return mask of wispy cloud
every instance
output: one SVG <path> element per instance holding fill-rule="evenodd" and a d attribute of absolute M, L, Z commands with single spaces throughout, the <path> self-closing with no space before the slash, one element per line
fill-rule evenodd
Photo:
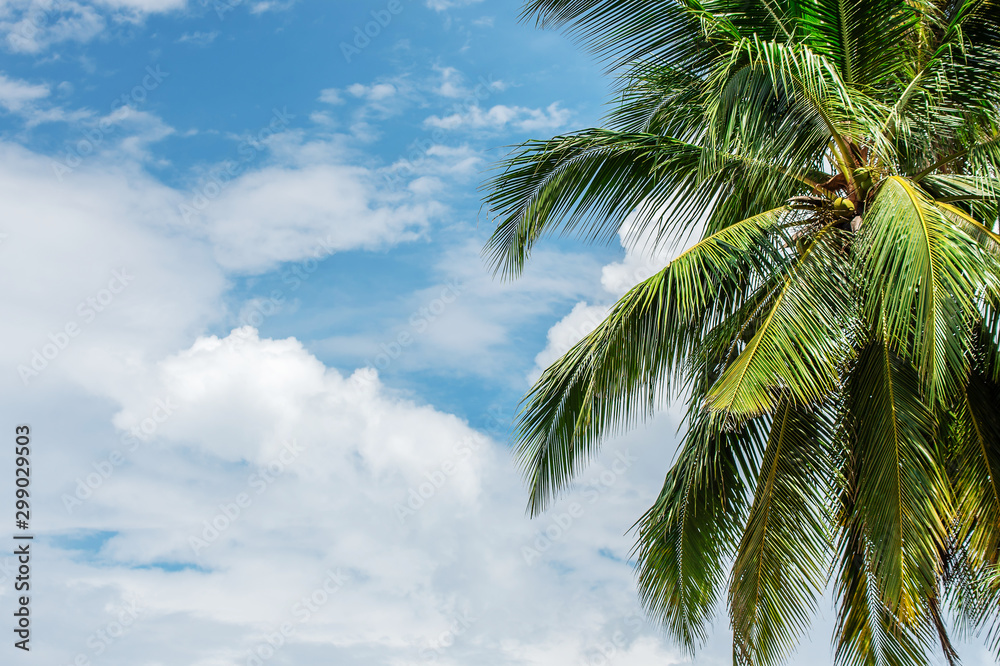
<path fill-rule="evenodd" d="M 45 84 L 32 84 L 22 80 L 10 78 L 0 72 L 0 105 L 8 111 L 18 113 L 32 106 L 34 102 L 46 98 L 50 95 L 50 87 Z"/>
<path fill-rule="evenodd" d="M 196 31 L 188 33 L 184 33 L 177 41 L 179 43 L 186 43 L 202 47 L 207 46 L 214 42 L 220 33 L 217 29 L 213 31 Z"/>
<path fill-rule="evenodd" d="M 557 129 L 566 125 L 572 116 L 570 111 L 561 107 L 559 103 L 555 102 L 544 108 L 531 108 L 519 106 L 497 105 L 485 109 L 476 104 L 462 111 L 441 117 L 434 115 L 427 118 L 424 122 L 427 127 L 449 130 L 501 130 L 509 128 L 525 132 Z"/>

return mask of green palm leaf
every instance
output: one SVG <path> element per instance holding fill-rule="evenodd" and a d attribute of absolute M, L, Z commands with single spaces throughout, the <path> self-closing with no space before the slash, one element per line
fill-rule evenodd
<path fill-rule="evenodd" d="M 861 267 L 869 287 L 866 297 L 866 312 L 869 322 L 881 328 L 890 347 L 917 367 L 925 384 L 925 390 L 931 401 L 957 395 L 966 379 L 969 369 L 970 335 L 963 322 L 978 319 L 978 302 L 983 286 L 995 280 L 977 243 L 948 219 L 947 215 L 911 182 L 899 177 L 889 177 L 879 189 L 866 220 L 865 231 L 858 244 Z"/>
<path fill-rule="evenodd" d="M 761 423 L 752 423 L 736 432 L 719 432 L 704 413 L 695 415 L 675 463 L 668 473 L 662 490 L 656 502 L 638 523 L 636 558 L 641 599 L 651 614 L 662 622 L 672 637 L 692 653 L 708 639 L 708 630 L 725 576 L 725 560 L 732 556 L 732 545 L 748 506 L 743 479 L 755 469 L 755 452 L 761 448 Z"/>
<path fill-rule="evenodd" d="M 801 405 L 812 403 L 829 394 L 839 382 L 840 369 L 851 353 L 851 329 L 854 304 L 847 291 L 848 279 L 835 261 L 838 240 L 832 228 L 828 227 L 803 249 L 757 326 L 756 333 L 733 363 L 724 372 L 707 397 L 709 408 L 724 414 L 730 422 L 774 412 L 785 396 Z"/>
<path fill-rule="evenodd" d="M 917 372 L 883 343 L 872 342 L 860 354 L 847 380 L 845 434 L 856 492 L 853 502 L 853 520 L 860 526 L 867 569 L 878 600 L 898 623 L 913 633 L 928 625 L 927 601 L 936 597 L 941 555 L 945 550 L 952 510 L 949 490 L 937 461 L 934 415 L 921 398 L 921 384 Z"/>
<path fill-rule="evenodd" d="M 833 478 L 828 450 L 821 443 L 829 437 L 829 426 L 821 412 L 808 413 L 787 402 L 774 415 L 752 506 L 733 566 L 729 597 L 736 663 L 759 664 L 778 664 L 786 658 L 809 623 L 817 596 L 822 592 L 828 567 L 829 539 L 826 494 Z"/>
<path fill-rule="evenodd" d="M 561 231 L 595 242 L 613 239 L 627 219 L 634 233 L 661 246 L 700 229 L 701 241 L 617 302 L 605 321 L 544 372 L 523 403 L 516 430 L 517 454 L 530 486 L 529 510 L 536 514 L 597 451 L 603 439 L 636 423 L 680 395 L 688 402 L 685 439 L 654 506 L 639 520 L 636 550 L 640 593 L 649 611 L 692 653 L 705 639 L 730 564 L 729 607 L 735 662 L 775 665 L 789 655 L 806 627 L 827 572 L 834 576 L 837 601 L 836 662 L 851 666 L 930 664 L 936 648 L 951 665 L 959 662 L 950 631 L 984 632 L 1000 651 L 1000 420 L 1000 78 L 1000 0 L 530 0 L 523 11 L 544 26 L 560 26 L 606 57 L 619 78 L 608 126 L 521 145 L 488 184 L 487 208 L 498 224 L 486 249 L 495 268 L 510 276 L 520 273 L 538 239 Z"/>
<path fill-rule="evenodd" d="M 699 242 L 661 271 L 629 291 L 614 307 L 605 321 L 544 372 L 526 399 L 516 427 L 518 458 L 531 486 L 530 512 L 537 513 L 595 451 L 596 444 L 604 437 L 651 413 L 665 399 L 671 380 L 680 378 L 681 364 L 729 298 L 740 299 L 739 291 L 762 279 L 784 259 L 774 241 L 785 209 L 777 209 L 731 226 Z"/>

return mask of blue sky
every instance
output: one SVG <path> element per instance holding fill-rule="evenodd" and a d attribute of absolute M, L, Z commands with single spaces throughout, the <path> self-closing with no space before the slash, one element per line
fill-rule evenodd
<path fill-rule="evenodd" d="M 96 161 L 114 162 L 124 151 L 156 181 L 190 194 L 180 214 L 196 227 L 203 220 L 197 196 L 214 193 L 220 173 L 252 174 L 280 165 L 287 156 L 274 154 L 270 129 L 278 129 L 289 151 L 312 143 L 337 153 L 338 161 L 364 171 L 367 183 L 386 197 L 420 202 L 408 225 L 355 243 L 343 243 L 304 280 L 277 264 L 304 248 L 235 267 L 224 300 L 237 320 L 242 302 L 278 289 L 286 291 L 290 301 L 260 326 L 261 335 L 297 335 L 322 361 L 348 370 L 376 355 L 383 333 L 391 341 L 408 320 L 410 301 L 445 277 L 440 264 L 456 251 L 472 262 L 471 250 L 482 243 L 489 223 L 479 212 L 479 186 L 493 160 L 512 143 L 599 120 L 607 87 L 597 64 L 562 37 L 519 22 L 513 10 L 478 3 L 444 2 L 429 6 L 416 0 L 402 0 L 390 10 L 387 3 L 162 3 L 116 11 L 82 4 L 73 11 L 27 11 L 27 22 L 9 33 L 4 73 L 9 85 L 22 89 L 3 119 L 5 138 L 55 159 L 58 178 L 67 180 Z M 570 309 L 574 293 L 559 293 L 511 314 L 507 330 L 490 345 L 492 364 L 510 375 L 495 371 L 485 384 L 475 363 L 389 369 L 403 385 L 470 418 L 492 399 L 515 400 L 533 356 L 531 349 L 544 344 L 547 314 Z M 92 17 L 78 35 L 58 25 L 77 16 Z M 208 330 L 223 334 L 234 321 L 223 317 Z M 409 190 L 416 180 L 428 196 L 414 196 Z M 621 250 L 610 248 L 589 257 L 613 256 Z M 101 125 L 115 108 L 121 116 Z"/>
<path fill-rule="evenodd" d="M 667 261 L 669 254 L 553 239 L 538 250 L 521 280 L 495 280 L 479 255 L 491 225 L 480 209 L 480 186 L 508 145 L 599 123 L 612 88 L 600 65 L 564 36 L 517 21 L 517 5 L 487 0 L 318 1 L 314 0 L 0 0 L 0 268 L 4 279 L 0 385 L 8 424 L 30 423 L 35 433 L 33 527 L 37 534 L 34 650 L 29 657 L 4 645 L 2 663 L 215 666 L 267 664 L 446 664 L 645 665 L 730 663 L 725 620 L 694 662 L 644 619 L 635 595 L 628 529 L 655 497 L 675 450 L 679 409 L 671 408 L 645 427 L 610 442 L 577 486 L 540 519 L 524 517 L 526 495 L 505 438 L 517 401 L 541 370 L 597 323 L 617 296 Z M 796 659 L 828 661 L 829 603 L 823 601 L 817 628 Z M 13 604 L 9 560 L 0 556 L 0 604 Z M 969 664 L 986 655 L 970 646 Z"/>

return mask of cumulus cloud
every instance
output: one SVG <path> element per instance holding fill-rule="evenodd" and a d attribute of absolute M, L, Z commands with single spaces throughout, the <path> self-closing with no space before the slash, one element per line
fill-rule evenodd
<path fill-rule="evenodd" d="M 282 262 L 349 249 L 373 249 L 415 239 L 439 207 L 433 203 L 417 204 L 379 203 L 372 174 L 360 168 L 333 164 L 296 167 L 267 167 L 242 177 L 204 208 L 200 216 L 205 220 L 208 236 L 220 264 L 229 270 L 245 272 L 260 272 Z"/>
<path fill-rule="evenodd" d="M 323 365 L 294 339 L 264 340 L 250 327 L 223 337 L 200 337 L 187 349 L 141 365 L 113 396 L 120 406 L 113 422 L 123 433 L 149 419 L 159 403 L 170 408 L 153 433 L 121 464 L 129 473 L 110 477 L 52 527 L 78 534 L 81 526 L 101 537 L 95 563 L 73 562 L 72 546 L 54 549 L 54 584 L 65 601 L 100 591 L 114 610 L 135 598 L 142 610 L 134 641 L 115 646 L 107 664 L 130 663 L 160 632 L 175 633 L 195 622 L 214 631 L 187 632 L 188 640 L 158 649 L 163 662 L 240 664 L 284 623 L 295 629 L 282 642 L 283 658 L 307 664 L 318 647 L 345 663 L 467 662 L 473 656 L 483 664 L 541 663 L 571 666 L 596 658 L 608 647 L 673 664 L 678 657 L 639 616 L 626 557 L 629 539 L 619 529 L 652 493 L 636 493 L 633 474 L 648 448 L 614 444 L 576 491 L 535 524 L 522 518 L 523 492 L 504 445 L 453 416 L 396 395 L 365 369 L 346 375 Z M 72 660 L 72 638 L 54 650 L 59 662 Z M 62 504 L 76 492 L 71 483 L 52 491 Z M 575 597 L 582 614 L 552 600 Z M 312 606 L 300 603 L 319 590 Z"/>

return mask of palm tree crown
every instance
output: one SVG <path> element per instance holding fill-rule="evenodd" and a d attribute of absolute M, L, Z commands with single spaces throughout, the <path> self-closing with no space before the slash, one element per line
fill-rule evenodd
<path fill-rule="evenodd" d="M 925 664 L 936 649 L 957 663 L 948 631 L 985 632 L 996 648 L 1000 591 L 1000 240 L 997 232 L 1000 179 L 1000 2 L 996 0 L 532 0 L 524 11 L 543 25 L 564 26 L 609 58 L 621 87 L 607 126 L 522 144 L 488 183 L 486 202 L 497 226 L 485 251 L 503 275 L 517 276 L 536 242 L 546 234 L 569 231 L 590 240 L 612 239 L 629 216 L 636 234 L 664 243 L 694 230 L 701 239 L 654 275 L 631 288 L 600 325 L 545 371 L 526 397 L 516 426 L 517 452 L 530 484 L 530 511 L 539 513 L 595 452 L 602 439 L 645 418 L 673 397 L 688 400 L 685 436 L 655 504 L 637 523 L 636 558 L 641 599 L 675 639 L 693 651 L 702 643 L 725 585 L 738 664 L 778 664 L 791 655 L 825 589 L 835 591 L 838 614 L 834 642 L 839 665 Z"/>

